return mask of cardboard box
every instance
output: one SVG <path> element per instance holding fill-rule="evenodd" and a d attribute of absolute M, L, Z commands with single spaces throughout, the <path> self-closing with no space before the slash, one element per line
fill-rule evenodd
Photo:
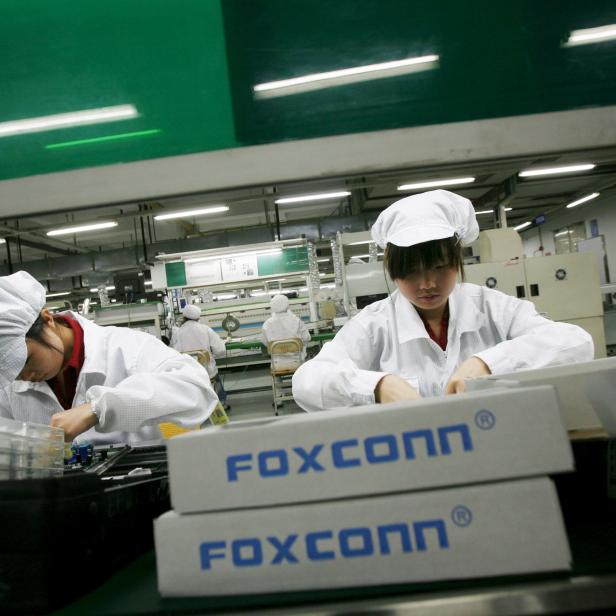
<path fill-rule="evenodd" d="M 573 461 L 569 442 L 561 421 L 556 394 L 551 386 L 480 392 L 433 399 L 356 408 L 230 424 L 176 437 L 167 442 L 172 506 L 179 513 L 199 512 L 314 501 L 449 486 L 548 474 L 572 470 Z"/>
<path fill-rule="evenodd" d="M 184 515 L 168 512 L 154 521 L 159 592 L 164 596 L 192 596 L 230 595 L 421 582 L 565 570 L 570 567 L 570 552 L 554 486 L 548 478 L 531 479 L 429 491 L 279 507 Z"/>

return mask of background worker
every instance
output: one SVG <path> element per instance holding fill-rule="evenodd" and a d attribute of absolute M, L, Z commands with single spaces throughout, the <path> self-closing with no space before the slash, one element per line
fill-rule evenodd
<path fill-rule="evenodd" d="M 458 282 L 458 277 L 464 279 L 462 248 L 477 239 L 479 231 L 472 202 L 446 190 L 437 190 L 400 199 L 381 213 L 371 230 L 374 241 L 384 250 L 384 264 L 397 289 L 387 298 L 369 305 L 347 323 L 316 357 L 302 365 L 293 376 L 293 395 L 298 405 L 310 411 L 464 392 L 464 379 L 592 360 L 593 342 L 589 334 L 575 325 L 554 322 L 538 314 L 533 304 L 486 287 Z"/>
<path fill-rule="evenodd" d="M 126 328 L 100 326 L 70 311 L 53 315 L 45 308 L 46 296 L 44 287 L 25 271 L 0 278 L 0 416 L 18 420 L 52 425 L 64 429 L 66 442 L 76 438 L 94 443 L 136 443 L 162 440 L 157 423 L 170 421 L 187 428 L 199 426 L 209 417 L 217 403 L 217 398 L 201 366 L 196 361 L 169 348 L 150 334 Z"/>
<path fill-rule="evenodd" d="M 215 384 L 215 390 L 226 411 L 231 408 L 227 403 L 227 396 L 216 364 L 215 357 L 225 356 L 226 352 L 225 343 L 211 327 L 199 322 L 202 313 L 196 305 L 188 305 L 181 311 L 185 321 L 179 328 L 175 329 L 171 343 L 172 347 L 182 353 L 194 351 L 207 351 L 210 359 L 205 367 L 210 378 Z"/>

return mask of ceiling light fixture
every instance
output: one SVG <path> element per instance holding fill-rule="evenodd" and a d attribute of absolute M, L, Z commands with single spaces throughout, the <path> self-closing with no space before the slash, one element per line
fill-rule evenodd
<path fill-rule="evenodd" d="M 514 227 L 514 230 L 518 231 L 527 227 L 531 225 L 532 223 L 529 221 L 527 221 L 523 223 Z"/>
<path fill-rule="evenodd" d="M 595 192 L 579 199 L 567 205 L 566 208 L 572 208 L 596 198 L 601 194 L 597 192 Z"/>
<path fill-rule="evenodd" d="M 49 231 L 45 234 L 48 236 L 55 236 L 73 234 L 83 232 L 106 229 L 118 226 L 118 223 L 114 221 L 108 221 L 110 222 L 95 223 L 80 225 L 69 227 L 61 228 Z"/>
<path fill-rule="evenodd" d="M 256 98 L 267 98 L 287 95 L 326 88 L 388 77 L 393 77 L 437 68 L 439 57 L 436 53 L 423 56 L 348 68 L 301 76 L 293 78 L 257 84 L 253 88 Z"/>
<path fill-rule="evenodd" d="M 428 180 L 420 182 L 399 185 L 396 189 L 400 191 L 405 190 L 412 190 L 428 188 L 450 186 L 466 184 L 475 182 L 476 177 L 466 177 L 452 178 L 440 180 Z"/>
<path fill-rule="evenodd" d="M 0 238 L 0 244 L 2 244 L 6 243 L 6 239 L 2 238 Z"/>
<path fill-rule="evenodd" d="M 569 165 L 557 167 L 530 169 L 525 170 L 519 173 L 519 177 L 534 177 L 567 173 L 571 173 L 590 170 L 597 166 L 594 164 L 572 164 L 574 165 Z"/>
<path fill-rule="evenodd" d="M 492 209 L 487 209 L 489 210 L 485 210 L 475 211 L 476 216 L 477 215 L 488 214 L 494 213 L 494 210 Z"/>
<path fill-rule="evenodd" d="M 273 255 L 282 253 L 282 249 L 268 249 L 266 250 L 225 254 L 219 254 L 211 256 L 200 257 L 187 259 L 184 259 L 184 263 L 193 263 L 211 260 L 221 260 L 239 257 L 248 257 L 258 255 Z"/>
<path fill-rule="evenodd" d="M 46 295 L 46 298 L 51 298 L 55 297 L 66 296 L 71 294 L 71 291 L 66 291 L 64 292 L 47 293 Z"/>
<path fill-rule="evenodd" d="M 274 200 L 276 204 L 284 204 L 313 201 L 334 199 L 352 195 L 350 191 L 336 191 L 338 192 L 319 193 L 294 197 L 287 197 Z"/>
<path fill-rule="evenodd" d="M 116 121 L 131 119 L 139 116 L 136 108 L 132 105 L 120 105 L 116 106 L 79 111 L 4 122 L 0 123 L 0 137 L 4 137 L 35 132 L 39 132 L 70 127 Z"/>
<path fill-rule="evenodd" d="M 203 215 L 227 212 L 230 208 L 225 205 L 216 205 L 214 206 L 210 206 L 203 208 L 199 208 L 179 211 L 171 212 L 167 214 L 161 214 L 154 216 L 154 219 L 158 221 L 182 218 L 189 218 Z"/>
<path fill-rule="evenodd" d="M 616 39 L 616 24 L 612 24 L 599 27 L 575 30 L 571 32 L 567 41 L 563 46 L 568 47 L 603 42 Z"/>

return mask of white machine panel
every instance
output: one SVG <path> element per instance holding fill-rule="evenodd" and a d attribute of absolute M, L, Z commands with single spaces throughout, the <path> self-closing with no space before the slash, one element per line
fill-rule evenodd
<path fill-rule="evenodd" d="M 525 284 L 525 272 L 522 262 L 515 262 L 511 264 L 497 263 L 484 263 L 473 265 L 467 265 L 464 267 L 465 275 L 465 281 L 495 289 L 512 296 L 517 297 L 525 297 L 526 293 Z"/>

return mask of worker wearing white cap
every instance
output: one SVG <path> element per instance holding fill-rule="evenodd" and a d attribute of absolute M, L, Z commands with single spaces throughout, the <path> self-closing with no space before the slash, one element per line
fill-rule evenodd
<path fill-rule="evenodd" d="M 310 341 L 311 337 L 309 332 L 302 320 L 289 310 L 289 302 L 287 296 L 280 294 L 273 296 L 270 302 L 271 316 L 264 322 L 261 335 L 261 341 L 265 346 L 274 341 L 294 338 L 299 339 L 305 343 Z M 305 346 L 302 350 L 302 359 L 305 359 Z"/>
<path fill-rule="evenodd" d="M 215 356 L 220 357 L 226 354 L 225 344 L 215 331 L 206 325 L 199 322 L 201 316 L 201 312 L 198 306 L 192 304 L 187 306 L 181 311 L 185 321 L 180 327 L 174 330 L 171 342 L 173 348 L 182 353 L 194 351 L 207 351 L 210 358 L 206 368 L 210 379 L 216 382 L 216 390 L 222 403 L 226 410 L 230 408 L 228 404 L 225 390 L 216 365 Z"/>
<path fill-rule="evenodd" d="M 0 278 L 0 416 L 64 428 L 66 440 L 84 440 L 94 443 L 136 443 L 161 439 L 158 422 L 172 421 L 184 427 L 196 427 L 207 419 L 217 404 L 217 398 L 204 374 L 204 369 L 193 359 L 168 348 L 159 340 L 149 334 L 131 329 L 99 326 L 70 311 L 52 315 L 45 307 L 45 288 L 25 271 Z"/>
<path fill-rule="evenodd" d="M 592 338 L 583 329 L 570 324 L 553 322 L 539 315 L 533 304 L 482 286 L 457 282 L 458 275 L 463 279 L 462 247 L 474 241 L 480 232 L 470 200 L 445 190 L 437 190 L 400 199 L 382 212 L 371 229 L 374 241 L 385 250 L 384 264 L 397 289 L 388 298 L 369 305 L 347 323 L 314 359 L 303 364 L 293 377 L 293 394 L 297 404 L 310 411 L 464 392 L 464 379 L 515 371 L 591 360 L 593 356 Z"/>

